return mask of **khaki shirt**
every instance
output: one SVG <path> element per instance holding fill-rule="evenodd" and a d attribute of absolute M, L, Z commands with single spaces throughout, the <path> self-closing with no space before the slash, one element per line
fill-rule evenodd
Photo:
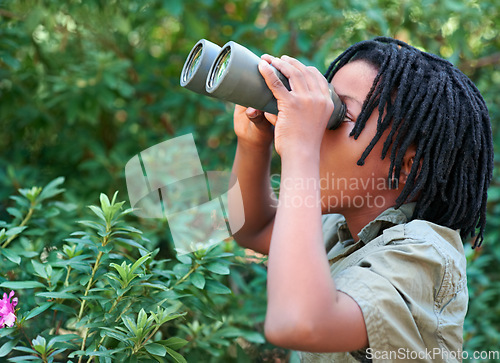
<path fill-rule="evenodd" d="M 361 308 L 367 329 L 369 349 L 347 353 L 299 353 L 302 362 L 418 362 L 456 362 L 461 360 L 463 325 L 468 303 L 466 272 L 466 261 L 462 242 L 458 232 L 423 220 L 408 221 L 413 213 L 414 203 L 408 203 L 397 210 L 390 208 L 362 229 L 358 236 L 360 240 L 355 243 L 350 235 L 343 217 L 335 214 L 323 216 L 323 232 L 332 274 L 337 289 L 351 296 Z"/>

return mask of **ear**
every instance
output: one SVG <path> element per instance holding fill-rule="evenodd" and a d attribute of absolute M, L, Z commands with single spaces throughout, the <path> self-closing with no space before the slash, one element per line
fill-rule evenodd
<path fill-rule="evenodd" d="M 414 147 L 409 147 L 405 154 L 401 168 L 400 181 L 400 183 L 405 184 L 409 175 L 414 162 L 416 151 Z"/>

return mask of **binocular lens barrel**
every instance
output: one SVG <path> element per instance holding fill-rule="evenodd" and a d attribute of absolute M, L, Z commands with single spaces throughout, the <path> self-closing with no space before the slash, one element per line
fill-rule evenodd
<path fill-rule="evenodd" d="M 186 73 L 183 73 L 183 81 L 186 82 L 193 77 L 194 74 L 201 61 L 202 52 L 203 50 L 203 46 L 202 44 L 198 44 L 194 49 L 188 60 L 187 70 Z"/>
<path fill-rule="evenodd" d="M 192 49 L 184 65 L 181 75 L 181 86 L 202 94 L 274 114 L 278 114 L 277 101 L 265 82 L 258 69 L 259 57 L 246 48 L 232 41 L 225 44 L 222 48 L 202 38 Z M 335 93 L 333 87 L 329 84 L 331 97 L 334 104 L 334 110 L 327 125 L 327 129 L 336 129 L 344 119 L 346 111 L 346 106 Z M 273 67 L 275 73 L 289 91 L 290 89 L 288 79 L 280 72 Z"/>
<path fill-rule="evenodd" d="M 210 73 L 207 79 L 207 83 L 209 88 L 216 86 L 221 80 L 229 64 L 230 59 L 231 55 L 231 48 L 226 46 L 221 52 L 219 56 L 216 60 L 214 71 Z"/>
<path fill-rule="evenodd" d="M 206 84 L 206 91 L 216 98 L 222 99 L 234 103 L 268 112 L 275 114 L 278 112 L 276 100 L 266 84 L 258 69 L 259 57 L 246 48 L 232 41 L 230 41 L 223 46 L 209 71 Z M 288 81 L 285 76 L 281 76 L 282 81 L 288 85 Z M 280 73 L 276 70 L 276 74 Z"/>
<path fill-rule="evenodd" d="M 221 47 L 205 39 L 202 39 L 197 42 L 190 52 L 184 65 L 181 73 L 180 82 L 181 86 L 203 95 L 212 96 L 206 91 L 206 87 L 205 85 L 209 70 L 220 51 Z"/>

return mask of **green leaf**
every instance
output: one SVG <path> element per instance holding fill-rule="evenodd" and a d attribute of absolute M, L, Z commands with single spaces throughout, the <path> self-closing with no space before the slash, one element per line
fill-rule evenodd
<path fill-rule="evenodd" d="M 17 235 L 24 231 L 27 227 L 28 226 L 17 226 L 19 227 L 15 227 L 11 228 L 4 233 L 8 236 L 12 236 Z"/>
<path fill-rule="evenodd" d="M 125 270 L 126 266 L 127 267 L 125 262 L 123 262 L 121 266 L 115 263 L 110 263 L 110 267 L 112 267 L 117 270 L 123 282 L 127 282 L 128 273 Z"/>
<path fill-rule="evenodd" d="M 51 338 L 48 343 L 48 346 L 51 347 L 56 343 L 63 342 L 67 343 L 71 341 L 72 340 L 80 340 L 81 338 L 79 335 L 75 334 L 65 334 L 63 335 L 58 335 Z"/>
<path fill-rule="evenodd" d="M 177 257 L 178 260 L 184 264 L 189 265 L 191 265 L 192 261 L 192 258 L 188 255 L 185 254 L 185 255 L 178 254 Z"/>
<path fill-rule="evenodd" d="M 9 260 L 14 263 L 19 265 L 21 261 L 21 257 L 15 252 L 9 249 L 5 248 L 4 249 L 0 249 L 0 252 Z"/>
<path fill-rule="evenodd" d="M 144 346 L 144 348 L 150 353 L 154 355 L 163 356 L 165 356 L 167 352 L 167 349 L 163 346 L 159 344 L 155 343 L 151 343 Z"/>
<path fill-rule="evenodd" d="M 130 270 L 130 273 L 132 273 L 145 261 L 149 258 L 151 254 L 149 253 L 148 253 L 137 260 L 132 266 Z"/>
<path fill-rule="evenodd" d="M 90 207 L 89 205 L 89 209 L 91 209 L 94 214 L 96 214 L 102 221 L 106 222 L 106 218 L 102 211 L 99 207 L 91 205 Z"/>
<path fill-rule="evenodd" d="M 45 279 L 47 279 L 47 273 L 44 265 L 35 260 L 31 260 L 31 262 L 35 271 L 37 275 Z"/>
<path fill-rule="evenodd" d="M 197 271 L 195 271 L 191 276 L 191 280 L 194 286 L 201 290 L 205 287 L 205 278 L 203 274 Z"/>
<path fill-rule="evenodd" d="M 113 338 L 119 341 L 126 342 L 127 342 L 129 338 L 127 336 L 120 332 L 107 327 L 100 327 L 104 330 L 101 333 L 101 337 L 106 336 L 112 337 Z M 105 329 L 105 333 L 104 331 Z"/>
<path fill-rule="evenodd" d="M 205 266 L 208 270 L 216 274 L 223 275 L 227 275 L 231 272 L 230 271 L 229 267 L 225 264 L 219 262 L 215 262 L 205 265 Z"/>
<path fill-rule="evenodd" d="M 16 290 L 22 289 L 41 288 L 45 288 L 46 286 L 39 282 L 35 281 L 4 281 L 4 282 L 0 284 L 0 287 Z"/>
<path fill-rule="evenodd" d="M 33 187 L 30 189 L 18 189 L 19 193 L 29 200 L 31 203 L 35 203 L 36 198 L 37 198 L 42 190 L 42 188 L 38 187 Z"/>
<path fill-rule="evenodd" d="M 166 350 L 169 355 L 173 358 L 175 362 L 180 363 L 187 363 L 186 359 L 180 354 L 172 349 L 168 347 L 166 347 Z"/>
<path fill-rule="evenodd" d="M 187 340 L 177 337 L 172 337 L 165 340 L 160 341 L 156 342 L 165 346 L 172 349 L 177 350 L 181 348 L 187 344 L 188 342 Z"/>
<path fill-rule="evenodd" d="M 147 324 L 147 315 L 144 309 L 141 309 L 138 315 L 137 320 L 137 327 L 138 329 L 143 328 L 145 328 Z"/>
<path fill-rule="evenodd" d="M 106 246 L 102 246 L 102 245 L 98 247 L 98 249 L 99 251 L 104 253 L 107 254 L 113 249 L 113 245 L 111 244 L 107 244 Z"/>
<path fill-rule="evenodd" d="M 38 353 L 34 350 L 30 348 L 23 346 L 17 346 L 13 348 L 15 350 L 24 352 L 32 354 L 36 354 Z"/>
<path fill-rule="evenodd" d="M 49 308 L 53 305 L 53 302 L 47 302 L 31 310 L 27 315 L 25 319 L 26 320 L 28 320 L 40 314 Z"/>
<path fill-rule="evenodd" d="M 106 194 L 102 193 L 100 195 L 100 199 L 101 207 L 103 211 L 107 210 L 110 206 L 110 202 L 108 196 Z"/>
<path fill-rule="evenodd" d="M 19 356 L 15 357 L 9 358 L 9 362 L 19 362 L 23 363 L 31 361 L 35 361 L 40 362 L 40 358 L 37 356 Z M 34 350 L 33 352 L 36 354 L 36 353 Z"/>
<path fill-rule="evenodd" d="M 37 296 L 49 298 L 58 299 L 77 299 L 79 298 L 75 295 L 67 292 L 40 292 L 35 295 Z"/>
<path fill-rule="evenodd" d="M 58 177 L 47 184 L 42 190 L 38 197 L 38 201 L 42 201 L 46 199 L 50 198 L 64 192 L 65 189 L 60 189 L 57 187 L 64 183 L 64 177 Z"/>
<path fill-rule="evenodd" d="M 8 209 L 7 207 L 7 212 L 11 215 L 21 220 L 23 219 L 23 216 L 20 210 L 16 208 L 10 207 Z"/>
<path fill-rule="evenodd" d="M 10 327 L 5 327 L 0 329 L 0 338 L 4 337 L 12 333 L 16 330 L 16 327 L 8 328 Z"/>
<path fill-rule="evenodd" d="M 11 351 L 17 343 L 18 341 L 18 339 L 8 340 L 0 349 L 0 357 L 3 357 L 10 353 Z"/>
<path fill-rule="evenodd" d="M 124 318 L 122 315 L 122 320 L 125 325 L 129 331 L 135 335 L 137 335 L 137 327 L 133 320 L 126 316 Z"/>
<path fill-rule="evenodd" d="M 161 284 L 145 283 L 140 283 L 139 286 L 142 286 L 152 288 L 159 289 L 165 291 L 170 290 L 166 286 Z"/>
<path fill-rule="evenodd" d="M 226 286 L 219 282 L 215 280 L 207 280 L 206 283 L 206 290 L 215 294 L 230 294 L 231 290 Z"/>
<path fill-rule="evenodd" d="M 258 332 L 254 331 L 242 331 L 241 335 L 239 335 L 251 343 L 260 344 L 264 344 L 266 340 L 265 339 L 263 335 Z"/>
<path fill-rule="evenodd" d="M 34 339 L 32 340 L 32 344 L 34 349 L 41 354 L 45 354 L 47 349 L 46 341 L 45 338 L 39 335 Z"/>

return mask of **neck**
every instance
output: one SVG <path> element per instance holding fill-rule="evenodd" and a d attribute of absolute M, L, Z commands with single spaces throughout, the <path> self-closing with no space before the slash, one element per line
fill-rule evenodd
<path fill-rule="evenodd" d="M 383 212 L 389 208 L 395 206 L 395 200 L 391 200 L 391 201 L 383 204 L 382 206 L 370 208 L 348 208 L 343 210 L 339 212 L 344 216 L 349 230 L 354 240 L 357 241 L 359 240 L 358 234 L 366 225 L 372 221 L 377 217 Z"/>
<path fill-rule="evenodd" d="M 350 211 L 342 213 L 345 217 L 348 228 L 354 240 L 357 241 L 359 240 L 358 234 L 365 226 L 376 218 L 384 210 L 376 210 L 370 209 L 372 210 L 364 210 Z"/>

